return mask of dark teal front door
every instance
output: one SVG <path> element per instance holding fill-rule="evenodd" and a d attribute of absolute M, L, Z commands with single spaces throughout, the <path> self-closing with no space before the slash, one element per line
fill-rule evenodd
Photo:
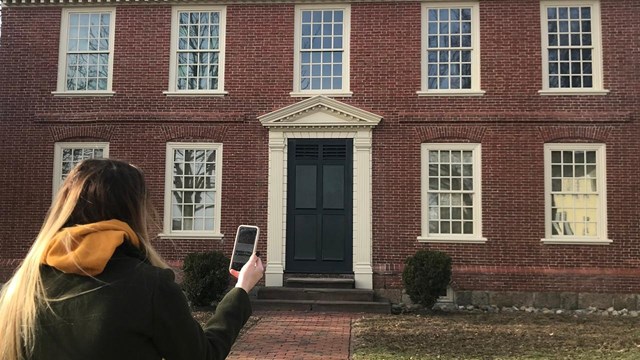
<path fill-rule="evenodd" d="M 352 139 L 290 139 L 288 145 L 288 169 L 286 251 L 286 271 L 302 273 L 352 273 Z"/>

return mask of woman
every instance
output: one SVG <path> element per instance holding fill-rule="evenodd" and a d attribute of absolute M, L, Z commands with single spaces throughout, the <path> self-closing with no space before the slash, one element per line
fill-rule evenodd
<path fill-rule="evenodd" d="M 261 260 L 254 255 L 239 273 L 232 272 L 238 279 L 237 285 L 221 301 L 215 314 L 202 329 L 192 317 L 186 300 L 180 288 L 174 281 L 174 274 L 151 245 L 147 231 L 148 195 L 142 171 L 126 163 L 112 160 L 84 160 L 70 172 L 47 215 L 41 230 L 23 262 L 0 295 L 0 360 L 40 359 L 224 359 L 251 312 L 248 293 L 262 277 L 264 270 Z"/>

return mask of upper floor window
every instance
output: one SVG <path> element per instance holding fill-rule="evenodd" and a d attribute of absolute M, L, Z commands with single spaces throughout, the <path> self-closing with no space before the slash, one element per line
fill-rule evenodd
<path fill-rule="evenodd" d="M 351 96 L 349 78 L 350 5 L 317 5 L 313 6 L 300 5 L 296 7 L 295 26 L 294 87 L 291 96 L 310 96 L 320 94 L 342 96 Z"/>
<path fill-rule="evenodd" d="M 545 243 L 568 244 L 607 244 L 611 242 L 607 238 L 606 199 L 605 146 L 601 144 L 554 144 L 545 144 L 545 188 L 546 220 Z"/>
<path fill-rule="evenodd" d="M 190 238 L 221 238 L 220 229 L 220 217 L 222 166 L 222 143 L 167 143 L 167 151 L 165 188 L 164 229 L 163 237 Z"/>
<path fill-rule="evenodd" d="M 58 79 L 56 95 L 112 95 L 113 50 L 114 46 L 115 9 L 103 8 L 89 8 L 87 9 L 63 9 L 62 17 L 59 56 Z"/>
<path fill-rule="evenodd" d="M 81 161 L 87 159 L 97 159 L 108 158 L 109 147 L 109 143 L 105 142 L 60 142 L 55 144 L 54 151 L 54 167 L 53 190 L 54 195 L 58 190 L 70 171 Z"/>
<path fill-rule="evenodd" d="M 164 94 L 171 95 L 224 95 L 224 69 L 225 47 L 225 25 L 226 7 L 196 6 L 190 7 L 174 7 L 172 19 L 170 71 L 169 90 Z"/>
<path fill-rule="evenodd" d="M 479 24 L 479 6 L 477 2 L 470 2 L 460 3 L 456 2 L 448 3 L 440 2 L 436 3 L 423 3 L 422 8 L 422 85 L 418 95 L 480 95 L 484 94 L 480 87 L 480 47 Z"/>
<path fill-rule="evenodd" d="M 422 234 L 417 240 L 431 242 L 463 242 L 481 243 L 487 240 L 482 238 L 481 209 L 481 144 L 454 143 L 436 144 L 424 143 L 421 150 L 422 156 L 421 172 L 422 196 Z"/>
<path fill-rule="evenodd" d="M 540 94 L 606 94 L 607 90 L 603 90 L 600 18 L 600 9 L 598 1 L 587 0 L 568 3 L 564 1 L 542 1 L 541 5 L 543 69 L 543 88 Z"/>

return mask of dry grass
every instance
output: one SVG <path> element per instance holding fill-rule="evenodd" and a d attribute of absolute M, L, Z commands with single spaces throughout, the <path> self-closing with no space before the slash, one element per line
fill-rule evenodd
<path fill-rule="evenodd" d="M 392 359 L 397 360 L 420 359 L 579 359 L 626 359 L 640 359 L 640 318 L 620 317 L 552 315 L 513 313 L 482 314 L 474 313 L 434 313 L 430 314 L 364 316 L 354 321 L 352 329 L 352 360 L 369 360 Z"/>

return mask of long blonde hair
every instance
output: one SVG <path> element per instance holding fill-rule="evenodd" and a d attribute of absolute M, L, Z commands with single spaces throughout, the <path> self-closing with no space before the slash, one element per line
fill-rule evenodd
<path fill-rule="evenodd" d="M 49 307 L 50 300 L 46 295 L 40 272 L 40 268 L 43 255 L 54 235 L 64 227 L 84 224 L 113 219 L 121 220 L 129 225 L 139 237 L 142 248 L 151 264 L 163 268 L 169 267 L 152 246 L 149 240 L 147 226 L 151 211 L 148 193 L 143 173 L 137 168 L 122 161 L 89 159 L 79 163 L 68 175 L 47 214 L 39 233 L 21 265 L 17 269 L 12 277 L 5 285 L 0 294 L 0 360 L 19 360 L 30 357 L 33 352 L 36 334 L 35 324 L 38 310 L 44 307 Z"/>

